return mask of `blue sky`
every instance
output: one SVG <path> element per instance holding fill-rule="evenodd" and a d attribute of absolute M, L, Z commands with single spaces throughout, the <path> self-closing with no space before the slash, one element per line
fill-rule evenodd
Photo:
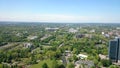
<path fill-rule="evenodd" d="M 75 22 L 80 23 L 87 22 L 91 22 L 98 23 L 96 22 L 103 23 L 109 23 L 113 22 L 120 23 L 120 0 L 0 0 L 0 21 L 22 21 L 39 22 L 70 22 L 74 23 Z"/>

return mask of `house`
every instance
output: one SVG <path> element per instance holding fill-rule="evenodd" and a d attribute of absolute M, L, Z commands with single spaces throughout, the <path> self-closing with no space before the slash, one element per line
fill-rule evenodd
<path fill-rule="evenodd" d="M 16 36 L 20 37 L 21 35 L 21 33 L 17 33 Z"/>
<path fill-rule="evenodd" d="M 90 34 L 78 34 L 77 33 L 76 38 L 81 38 L 85 37 L 88 38 L 92 38 L 92 35 Z"/>
<path fill-rule="evenodd" d="M 107 59 L 109 58 L 105 55 L 99 54 L 100 59 Z"/>
<path fill-rule="evenodd" d="M 45 28 L 45 30 L 53 32 L 57 32 L 55 31 L 59 29 L 60 28 L 47 28 L 49 27 Z"/>
<path fill-rule="evenodd" d="M 108 34 L 104 34 L 105 37 L 109 38 L 111 36 Z"/>
<path fill-rule="evenodd" d="M 28 38 L 29 40 L 33 40 L 39 37 L 37 36 L 29 36 Z"/>
<path fill-rule="evenodd" d="M 71 51 L 67 50 L 65 52 L 65 56 L 66 56 L 70 57 L 72 53 Z"/>
<path fill-rule="evenodd" d="M 73 28 L 70 28 L 68 31 L 68 32 L 73 33 L 75 33 L 79 31 Z"/>
<path fill-rule="evenodd" d="M 26 48 L 29 48 L 33 46 L 33 44 L 31 43 L 24 43 L 24 45 L 22 45 Z"/>
<path fill-rule="evenodd" d="M 90 30 L 91 33 L 94 33 L 95 31 L 95 29 Z"/>
<path fill-rule="evenodd" d="M 106 34 L 104 33 L 106 32 L 101 32 L 102 35 Z"/>
<path fill-rule="evenodd" d="M 75 66 L 78 66 L 74 68 L 76 68 L 80 67 L 81 68 L 92 68 L 90 67 L 94 66 L 94 62 L 93 61 L 85 60 L 79 60 L 75 62 Z M 82 67 L 82 65 L 83 65 L 83 66 Z"/>
<path fill-rule="evenodd" d="M 46 34 L 40 39 L 41 41 L 46 39 L 52 35 L 50 35 Z"/>
<path fill-rule="evenodd" d="M 92 34 L 84 34 L 86 38 L 92 38 L 93 37 Z"/>
<path fill-rule="evenodd" d="M 88 56 L 83 54 L 78 54 L 77 57 L 81 59 L 87 59 Z"/>
<path fill-rule="evenodd" d="M 77 36 L 76 34 L 76 38 L 82 38 L 86 35 L 82 34 L 78 34 Z"/>

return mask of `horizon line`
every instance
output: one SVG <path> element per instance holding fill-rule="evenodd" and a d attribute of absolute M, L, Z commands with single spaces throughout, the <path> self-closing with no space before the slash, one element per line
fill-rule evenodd
<path fill-rule="evenodd" d="M 120 22 L 44 22 L 40 21 L 42 22 L 32 21 L 0 21 L 0 23 L 1 25 L 1 22 L 12 23 L 74 23 L 72 24 L 76 23 L 80 24 L 78 23 L 87 23 L 85 24 L 89 23 L 87 24 L 92 23 L 101 23 L 105 24 L 110 23 L 118 23 L 116 24 L 120 23 Z M 5 23 L 3 23 L 3 24 L 4 24 Z"/>

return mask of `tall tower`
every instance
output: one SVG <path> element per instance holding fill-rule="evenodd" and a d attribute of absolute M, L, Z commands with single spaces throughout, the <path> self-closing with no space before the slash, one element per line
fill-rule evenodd
<path fill-rule="evenodd" d="M 118 60 L 120 63 L 120 38 L 118 38 Z"/>
<path fill-rule="evenodd" d="M 114 62 L 118 62 L 119 59 L 120 61 L 120 38 L 116 38 L 116 39 L 110 41 L 109 44 L 109 59 L 110 59 Z"/>

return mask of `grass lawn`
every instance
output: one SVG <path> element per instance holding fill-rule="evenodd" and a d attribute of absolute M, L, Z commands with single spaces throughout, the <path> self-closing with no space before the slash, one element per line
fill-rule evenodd
<path fill-rule="evenodd" d="M 30 68 L 42 68 L 43 63 L 45 63 L 49 64 L 48 67 L 51 63 L 51 61 L 49 60 L 43 60 L 45 61 L 41 61 L 37 64 L 32 65 Z"/>
<path fill-rule="evenodd" d="M 42 68 L 43 63 L 47 63 L 48 67 L 51 68 L 52 62 L 52 60 L 48 59 L 46 60 L 41 61 L 37 64 L 31 65 L 30 68 Z"/>
<path fill-rule="evenodd" d="M 2 68 L 2 64 L 0 64 L 0 68 Z"/>

